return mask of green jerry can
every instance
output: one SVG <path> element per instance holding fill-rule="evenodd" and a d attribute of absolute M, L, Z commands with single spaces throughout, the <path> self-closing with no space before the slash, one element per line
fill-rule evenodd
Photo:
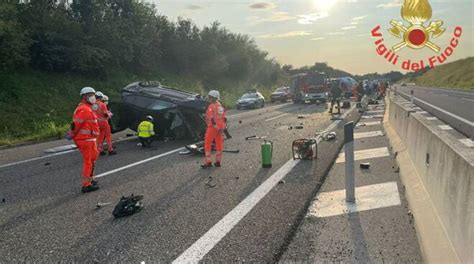
<path fill-rule="evenodd" d="M 272 166 L 273 142 L 265 140 L 261 145 L 262 166 L 264 168 L 271 168 Z"/>

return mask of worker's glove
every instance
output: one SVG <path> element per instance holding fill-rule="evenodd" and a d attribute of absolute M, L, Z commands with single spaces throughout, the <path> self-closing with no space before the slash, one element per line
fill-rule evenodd
<path fill-rule="evenodd" d="M 68 140 L 72 140 L 73 138 L 71 131 L 69 131 L 65 134 L 64 138 Z"/>
<path fill-rule="evenodd" d="M 218 131 L 219 134 L 223 134 L 224 130 L 223 128 L 219 128 Z"/>

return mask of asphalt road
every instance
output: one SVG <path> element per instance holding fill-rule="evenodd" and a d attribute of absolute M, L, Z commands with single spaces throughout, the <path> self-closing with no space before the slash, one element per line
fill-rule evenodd
<path fill-rule="evenodd" d="M 5 202 L 0 202 L 0 262 L 137 262 L 171 262 L 197 246 L 202 255 L 199 259 L 214 262 L 269 262 L 278 261 L 288 244 L 311 199 L 319 188 L 328 169 L 334 160 L 342 144 L 341 140 L 320 143 L 318 161 L 291 162 L 291 142 L 295 139 L 313 136 L 316 132 L 324 130 L 334 122 L 323 105 L 304 105 L 282 104 L 257 110 L 230 112 L 230 131 L 233 138 L 225 142 L 225 149 L 241 149 L 239 154 L 224 153 L 223 167 L 203 170 L 198 167 L 204 158 L 196 156 L 180 156 L 175 150 L 190 142 L 183 141 L 159 142 L 151 149 L 143 149 L 136 146 L 137 141 L 129 140 L 117 143 L 118 156 L 100 157 L 96 167 L 101 189 L 94 193 L 80 194 L 81 158 L 77 151 L 6 167 L 0 167 L 0 198 L 5 198 Z M 111 212 L 121 196 L 132 193 L 144 195 L 144 210 L 130 217 L 114 219 Z M 273 168 L 262 170 L 260 160 L 260 141 L 246 141 L 244 137 L 253 135 L 266 136 L 274 143 Z M 206 231 L 215 230 L 223 239 L 206 238 Z M 241 219 L 232 223 L 222 221 L 230 217 L 239 214 Z M 357 111 L 352 111 L 346 119 L 353 120 L 359 118 Z M 111 202 L 111 205 L 96 209 L 96 202 Z M 284 182 L 267 185 L 280 174 Z M 304 122 L 304 130 L 287 129 Z M 243 215 L 239 208 L 243 204 L 250 211 Z M 342 122 L 334 130 L 342 136 Z M 205 184 L 210 178 L 216 186 L 212 188 Z M 260 191 L 266 187 L 269 191 L 262 195 Z M 304 119 L 296 118 L 300 114 L 305 115 Z M 134 166 L 139 161 L 150 160 Z M 247 206 L 256 202 L 256 207 Z"/>
<path fill-rule="evenodd" d="M 426 111 L 431 113 L 469 137 L 474 138 L 474 92 L 463 91 L 433 88 L 429 87 L 413 86 L 403 86 L 397 85 L 397 91 L 401 91 L 403 96 L 408 99 L 412 89 L 415 97 L 414 103 Z"/>

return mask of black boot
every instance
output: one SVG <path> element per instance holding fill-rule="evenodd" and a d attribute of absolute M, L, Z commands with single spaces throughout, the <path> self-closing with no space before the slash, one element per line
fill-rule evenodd
<path fill-rule="evenodd" d="M 202 163 L 201 168 L 205 169 L 210 168 L 212 167 L 212 163 L 210 162 L 208 163 L 203 164 Z"/>
<path fill-rule="evenodd" d="M 92 184 L 88 186 L 83 186 L 81 190 L 82 193 L 86 193 L 95 191 L 99 189 L 99 186 L 96 184 Z"/>
<path fill-rule="evenodd" d="M 108 155 L 111 156 L 111 155 L 115 155 L 118 153 L 114 150 L 110 150 L 112 151 L 108 151 Z"/>
<path fill-rule="evenodd" d="M 214 165 L 216 167 L 221 167 L 221 163 L 219 162 L 215 162 Z"/>

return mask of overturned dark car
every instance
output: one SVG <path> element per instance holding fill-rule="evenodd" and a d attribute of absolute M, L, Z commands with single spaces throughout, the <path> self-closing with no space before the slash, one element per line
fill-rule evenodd
<path fill-rule="evenodd" d="M 110 104 L 110 109 L 113 114 L 111 122 L 112 132 L 118 132 L 128 128 L 136 131 L 139 123 L 144 120 L 147 115 L 151 115 L 154 119 L 154 128 L 157 139 L 190 139 L 201 140 L 204 136 L 206 125 L 204 116 L 208 102 L 198 94 L 164 86 L 156 81 L 134 82 L 122 89 L 120 100 L 113 100 Z"/>

